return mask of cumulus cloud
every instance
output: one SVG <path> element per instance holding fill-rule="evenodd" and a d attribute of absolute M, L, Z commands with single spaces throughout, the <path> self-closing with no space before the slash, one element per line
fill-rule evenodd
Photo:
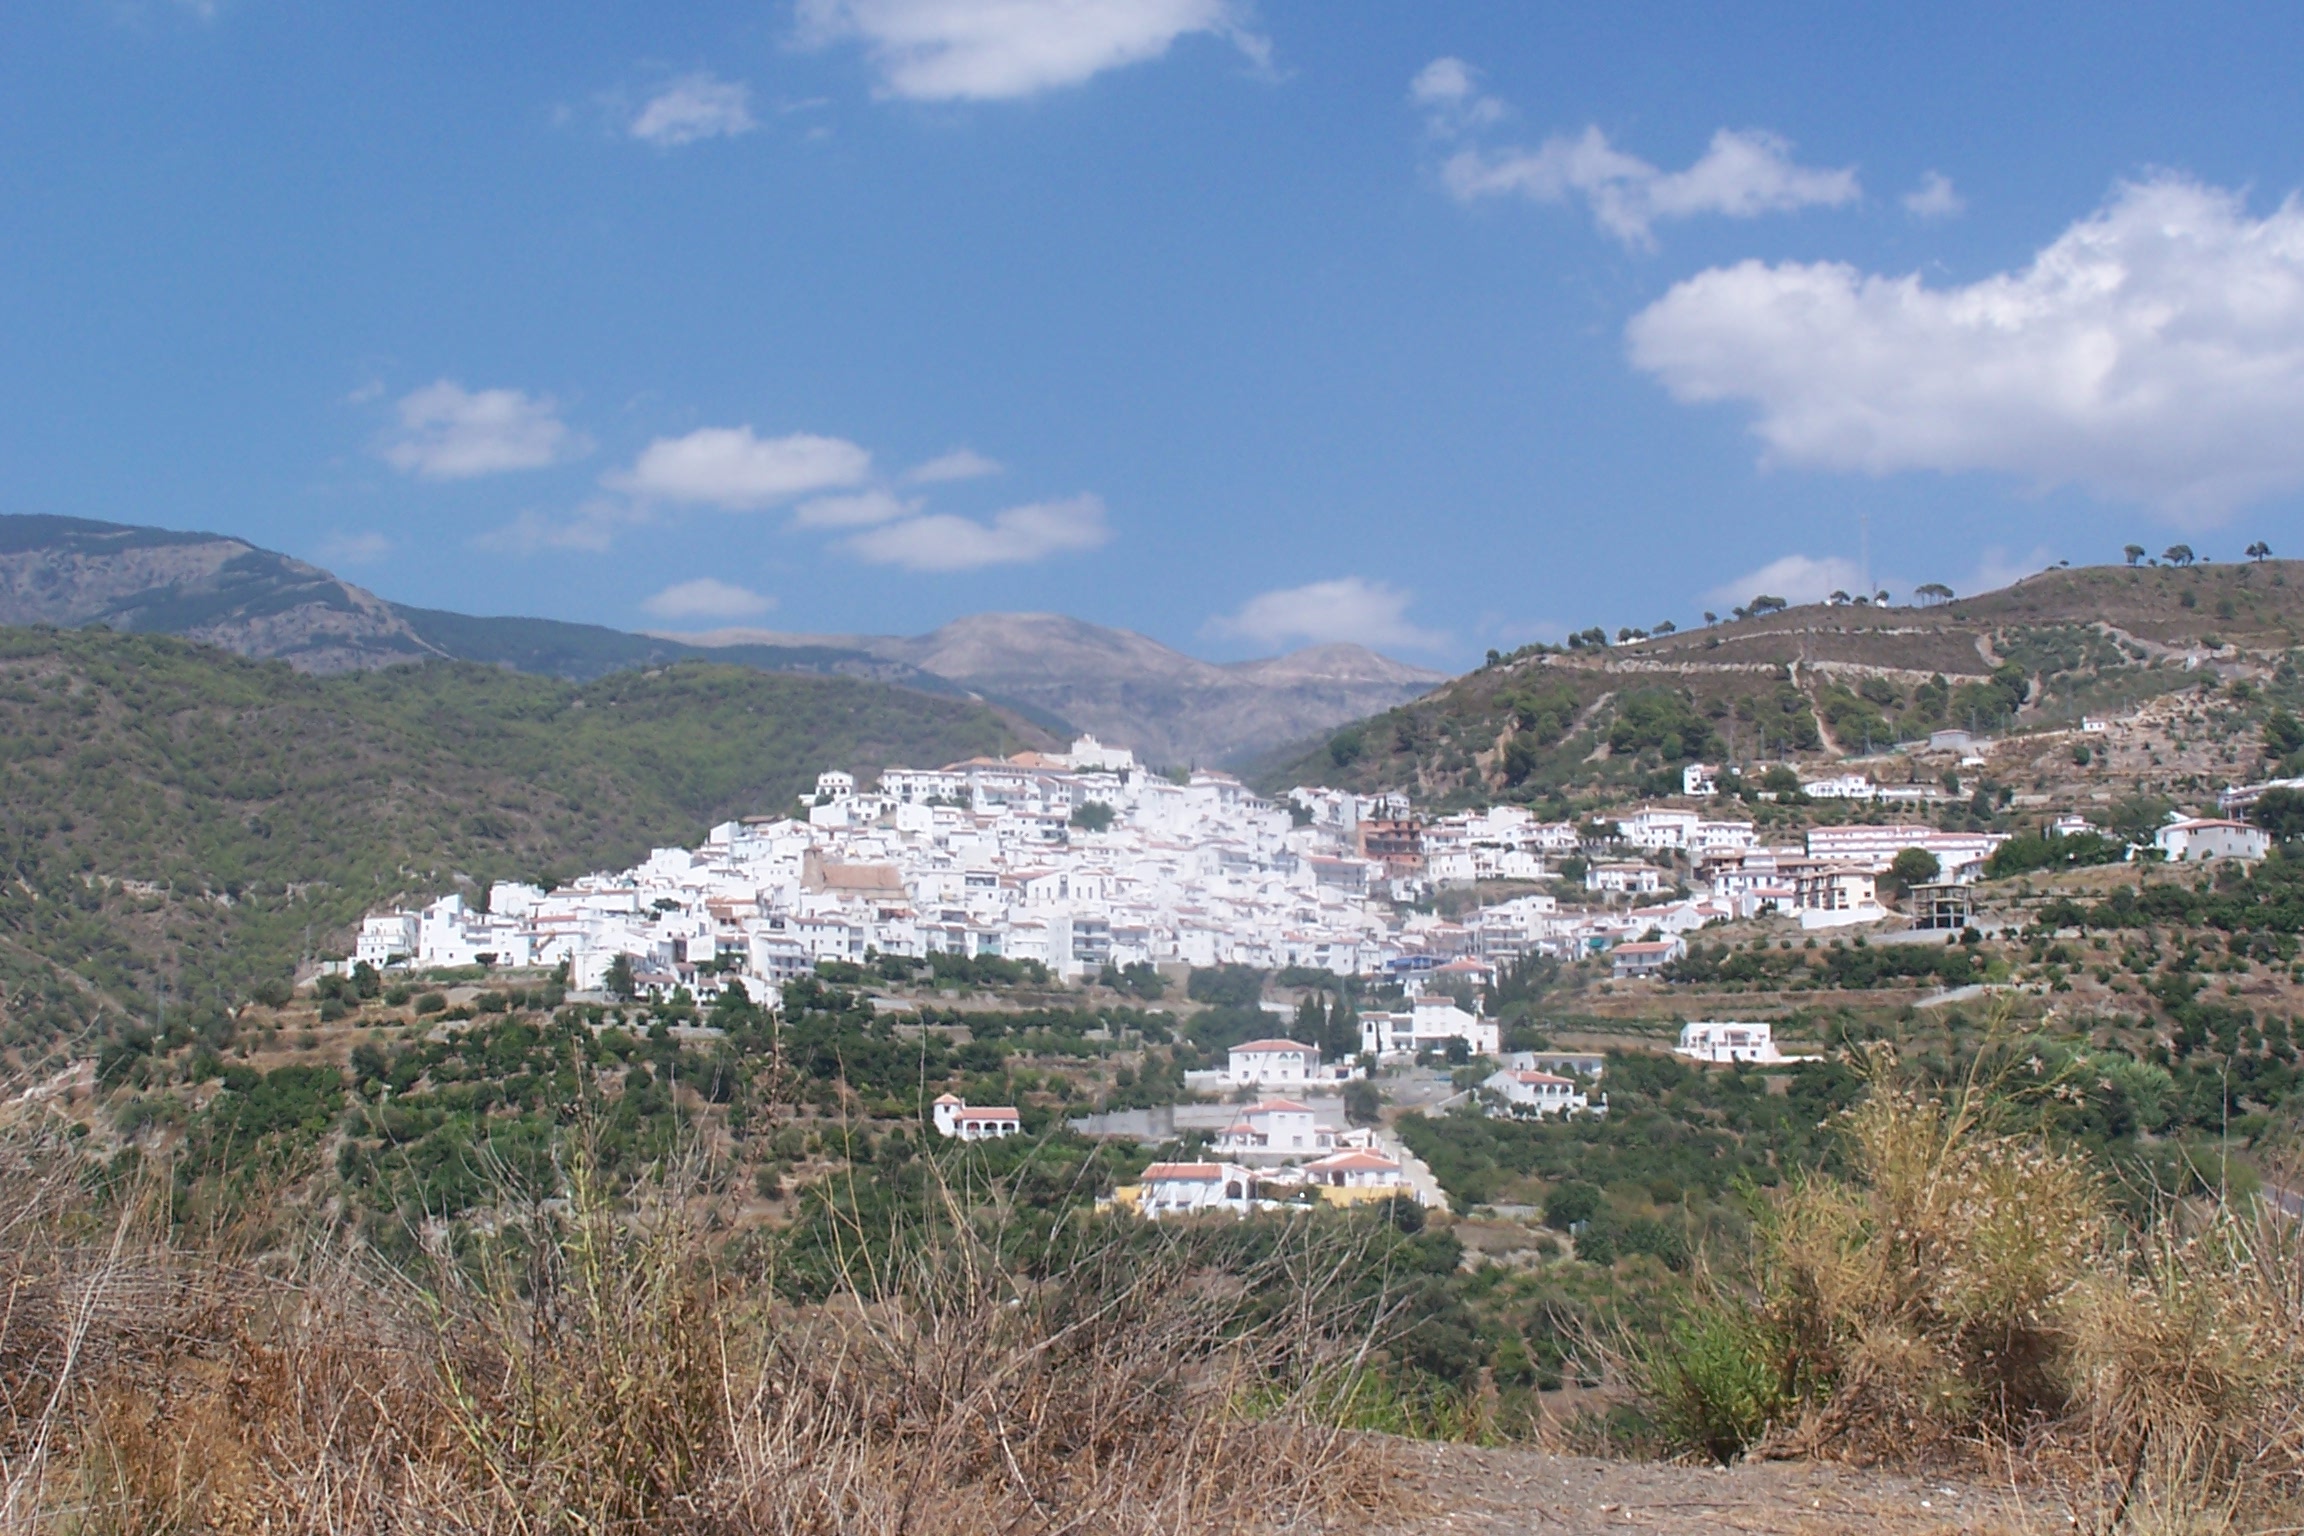
<path fill-rule="evenodd" d="M 1820 601 L 1836 590 L 1857 594 L 1864 590 L 1865 575 L 1855 561 L 1836 556 L 1818 557 L 1792 553 L 1712 588 L 1700 597 L 1705 607 L 1723 612 L 1747 605 L 1757 596 L 1774 595 L 1795 604 Z"/>
<path fill-rule="evenodd" d="M 641 107 L 627 128 L 632 137 L 660 147 L 679 146 L 710 138 L 738 136 L 759 127 L 750 110 L 749 88 L 741 82 L 722 81 L 708 72 L 696 72 L 673 81 Z"/>
<path fill-rule="evenodd" d="M 395 467 L 425 479 L 448 480 L 547 466 L 589 451 L 590 441 L 564 425 L 553 400 L 509 388 L 469 391 L 453 380 L 443 379 L 406 394 L 397 404 L 398 431 L 382 445 L 382 456 Z"/>
<path fill-rule="evenodd" d="M 1836 591 L 1862 594 L 1866 577 L 1856 562 L 1844 557 L 1789 554 L 1713 588 L 1698 598 L 1703 607 L 1723 612 L 1748 604 L 1757 596 L 1774 595 L 1795 604 L 1822 601 Z M 2047 546 L 2035 546 L 2027 553 L 2012 556 L 2005 547 L 1994 545 L 1980 550 L 1975 568 L 1964 578 L 1950 583 L 1955 591 L 1966 596 L 1999 589 L 2049 568 L 2055 560 Z M 1915 581 L 1875 572 L 1873 580 L 1898 603 L 1912 601 Z"/>
<path fill-rule="evenodd" d="M 1582 197 L 1603 229 L 1628 244 L 1649 245 L 1655 223 L 1707 214 L 1745 218 L 1815 206 L 1838 206 L 1857 200 L 1861 191 L 1854 168 L 1820 169 L 1795 164 L 1788 141 L 1766 131 L 1720 129 L 1702 156 L 1685 170 L 1668 172 L 1614 147 L 1598 127 L 1587 127 L 1580 136 L 1553 136 L 1535 149 L 1466 147 L 1451 155 L 1442 168 L 1443 184 L 1461 201 L 1512 194 L 1547 203 Z"/>
<path fill-rule="evenodd" d="M 879 78 L 881 95 L 918 100 L 982 100 L 1018 98 L 1083 83 L 1100 72 L 1160 58 L 1178 38 L 1205 33 L 1225 37 L 1261 64 L 1269 54 L 1267 42 L 1246 29 L 1237 0 L 799 0 L 800 38 L 812 47 L 850 40 L 862 43 Z"/>
<path fill-rule="evenodd" d="M 949 514 L 918 516 L 872 528 L 846 541 L 846 549 L 866 561 L 917 571 L 952 572 L 1002 564 L 1029 563 L 1058 554 L 1096 549 L 1112 537 L 1101 498 L 1089 495 L 1019 506 L 998 512 L 987 523 Z"/>
<path fill-rule="evenodd" d="M 1915 218 L 1930 220 L 1956 216 L 1964 211 L 1966 204 L 1948 177 L 1936 170 L 1928 170 L 1913 190 L 1905 194 L 1901 201 L 1907 212 Z"/>
<path fill-rule="evenodd" d="M 728 620 L 756 617 L 767 612 L 774 606 L 773 599 L 738 585 L 707 576 L 672 585 L 646 599 L 642 607 L 653 617 L 671 621 Z"/>
<path fill-rule="evenodd" d="M 678 438 L 657 438 L 642 451 L 630 469 L 607 477 L 610 487 L 647 500 L 714 505 L 729 510 L 757 510 L 818 492 L 863 484 L 872 472 L 869 452 L 846 439 L 803 433 L 763 439 L 745 426 L 733 428 L 703 428 Z"/>
<path fill-rule="evenodd" d="M 1267 592 L 1250 599 L 1235 613 L 1211 619 L 1205 629 L 1212 635 L 1246 639 L 1274 647 L 1294 642 L 1318 643 L 1351 642 L 1374 647 L 1435 648 L 1445 643 L 1446 636 L 1415 626 L 1406 616 L 1412 595 L 1395 587 L 1353 576 Z"/>
<path fill-rule="evenodd" d="M 2104 498 L 2145 504 L 2184 524 L 2210 525 L 2243 505 L 2304 486 L 2304 211 L 2292 197 L 2264 219 L 2251 218 L 2239 195 L 2171 175 L 2119 187 L 2104 207 L 2070 227 L 2024 268 L 1953 288 L 1862 272 L 1848 265 L 1747 262 L 1690 277 L 1633 319 L 1627 331 L 1631 360 L 1684 402 L 1746 402 L 1771 460 L 1880 474 L 1910 470 L 2007 472 L 2042 488 L 2075 485 Z"/>
<path fill-rule="evenodd" d="M 920 464 L 907 472 L 906 479 L 916 483 L 943 483 L 982 477 L 1001 473 L 1003 466 L 996 461 L 964 447 Z"/>
<path fill-rule="evenodd" d="M 821 497 L 804 502 L 795 510 L 792 522 L 794 527 L 851 528 L 879 525 L 918 512 L 925 503 L 905 500 L 884 489 L 875 487 L 851 494 Z"/>
<path fill-rule="evenodd" d="M 1457 133 L 1496 122 L 1508 115 L 1508 108 L 1496 98 L 1483 95 L 1477 90 L 1478 72 L 1460 58 L 1442 56 L 1427 64 L 1411 81 L 1410 100 L 1428 112 L 1431 126 L 1436 133 Z"/>
<path fill-rule="evenodd" d="M 1540 202 L 1584 201 L 1603 230 L 1630 245 L 1649 246 L 1656 223 L 1708 214 L 1745 218 L 1815 206 L 1841 206 L 1862 195 L 1854 168 L 1811 168 L 1794 162 L 1788 141 L 1767 131 L 1721 129 L 1714 134 L 1705 153 L 1685 170 L 1668 172 L 1615 146 L 1597 125 L 1575 135 L 1555 134 L 1533 148 L 1478 143 L 1479 132 L 1511 115 L 1505 103 L 1478 90 L 1478 72 L 1460 58 L 1443 56 L 1430 62 L 1410 81 L 1410 101 L 1425 112 L 1427 129 L 1435 138 L 1465 141 L 1441 165 L 1442 184 L 1460 201 L 1513 195 Z"/>

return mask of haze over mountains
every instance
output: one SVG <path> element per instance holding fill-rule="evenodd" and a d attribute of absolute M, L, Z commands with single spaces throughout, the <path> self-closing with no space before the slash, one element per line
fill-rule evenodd
<path fill-rule="evenodd" d="M 738 630 L 699 636 L 649 635 L 547 619 L 471 616 L 392 603 L 311 564 L 230 537 L 50 516 L 0 516 L 0 624 L 88 626 L 177 635 L 320 674 L 443 659 L 478 661 L 577 681 L 687 659 L 707 659 L 774 671 L 853 676 L 945 695 L 976 694 L 1057 732 L 1088 730 L 1157 764 L 1233 763 L 1416 698 L 1446 678 L 1353 645 L 1322 645 L 1271 659 L 1220 665 L 1193 658 L 1143 636 L 1053 614 L 975 614 L 918 637 L 798 636 Z"/>
<path fill-rule="evenodd" d="M 1446 680 L 1446 675 L 1401 663 L 1355 644 L 1313 646 L 1280 657 L 1227 664 L 1206 663 L 1138 634 L 1053 613 L 970 615 L 917 637 L 792 635 L 761 631 L 723 631 L 687 639 L 702 643 L 758 643 L 850 649 L 948 680 L 1051 724 L 1059 722 L 1129 746 L 1154 764 L 1224 763 L 1292 743 L 1418 697 Z"/>

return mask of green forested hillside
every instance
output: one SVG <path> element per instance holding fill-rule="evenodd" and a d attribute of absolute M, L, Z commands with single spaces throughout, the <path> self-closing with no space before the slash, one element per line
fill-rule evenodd
<path fill-rule="evenodd" d="M 283 980 L 301 951 L 341 945 L 361 913 L 385 901 L 508 876 L 542 881 L 637 860 L 652 845 L 693 842 L 717 819 L 785 809 L 820 769 L 939 763 L 1021 744 L 1008 720 L 980 706 L 847 679 L 801 677 L 693 662 L 575 685 L 471 664 L 439 663 L 317 678 L 174 640 L 91 631 L 0 629 L 0 1038 L 19 1049 L 168 1008 L 171 1018 L 216 1018 L 265 982 Z"/>

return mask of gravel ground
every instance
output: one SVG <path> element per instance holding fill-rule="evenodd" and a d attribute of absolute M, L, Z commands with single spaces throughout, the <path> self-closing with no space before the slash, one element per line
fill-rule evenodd
<path fill-rule="evenodd" d="M 1405 1489 L 1398 1516 L 1370 1536 L 1436 1536 L 1440 1533 L 1528 1532 L 1556 1536 L 1637 1531 L 1676 1536 L 1721 1532 L 1800 1536 L 1845 1532 L 1883 1533 L 1887 1536 L 2048 1536 L 2073 1529 L 2063 1505 L 2035 1497 L 2031 1504 L 1961 1477 L 1940 1479 L 1807 1462 L 1758 1463 L 1727 1470 L 1558 1456 L 1526 1450 L 1419 1444 L 1403 1448 L 1404 1464 L 1415 1488 Z"/>

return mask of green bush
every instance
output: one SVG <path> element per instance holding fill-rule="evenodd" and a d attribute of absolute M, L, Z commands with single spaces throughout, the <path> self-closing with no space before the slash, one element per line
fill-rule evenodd
<path fill-rule="evenodd" d="M 1543 1217 L 1547 1225 L 1562 1231 L 1569 1230 L 1578 1223 L 1591 1221 L 1601 1210 L 1603 1202 L 1602 1190 L 1589 1182 L 1573 1181 L 1558 1185 L 1547 1196 Z"/>
<path fill-rule="evenodd" d="M 1788 1399 L 1774 1362 L 1779 1352 L 1761 1319 L 1735 1301 L 1719 1300 L 1674 1319 L 1651 1346 L 1635 1351 L 1635 1374 L 1665 1441 L 1677 1450 L 1700 1453 L 1725 1466 L 1756 1442 L 1782 1411 Z"/>
<path fill-rule="evenodd" d="M 415 999 L 415 1012 L 420 1016 L 444 1013 L 448 1006 L 447 999 L 443 993 L 434 991 L 424 993 Z"/>

